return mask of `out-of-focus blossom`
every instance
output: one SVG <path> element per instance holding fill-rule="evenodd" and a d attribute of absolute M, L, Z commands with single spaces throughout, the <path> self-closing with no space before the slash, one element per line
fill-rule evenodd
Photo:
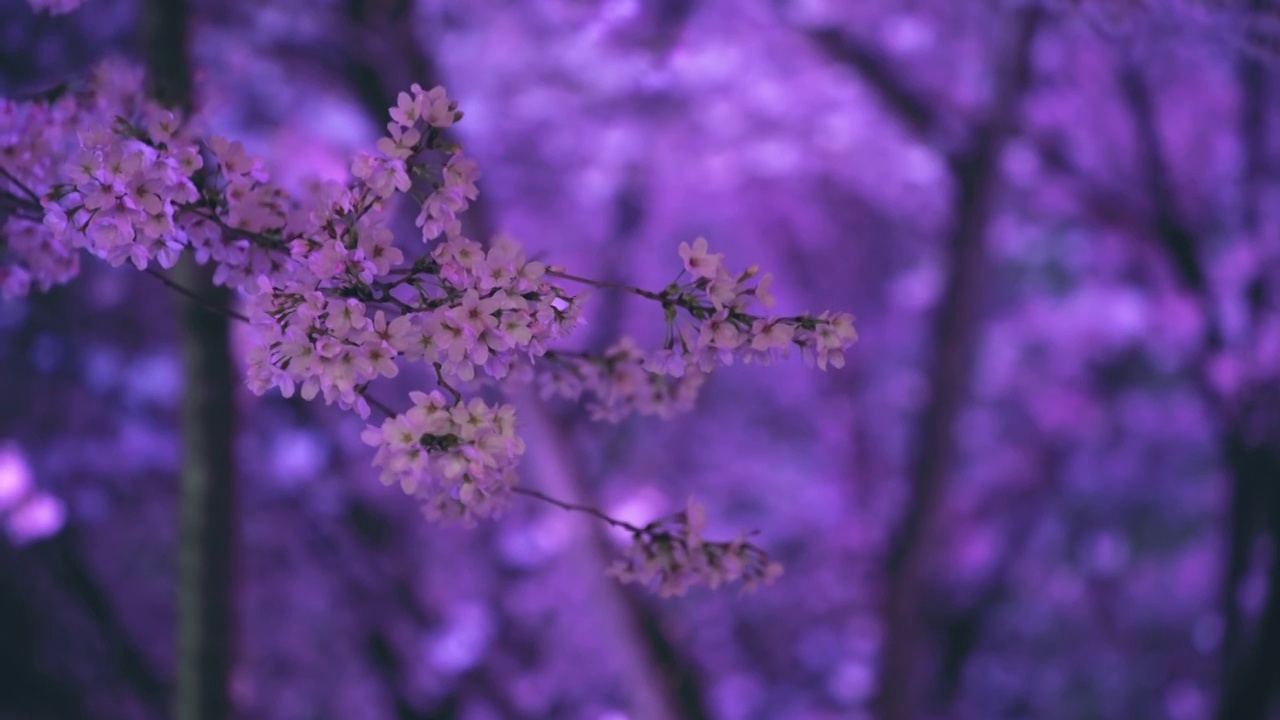
<path fill-rule="evenodd" d="M 30 466 L 21 450 L 12 443 L 0 444 L 0 518 L 11 541 L 19 545 L 30 543 L 56 534 L 65 524 L 66 514 L 64 505 L 58 498 L 43 492 L 35 487 Z"/>

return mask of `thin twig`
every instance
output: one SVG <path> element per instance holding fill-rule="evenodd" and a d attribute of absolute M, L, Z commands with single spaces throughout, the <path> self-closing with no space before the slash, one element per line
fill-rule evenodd
<path fill-rule="evenodd" d="M 389 418 L 397 416 L 397 414 L 390 406 L 368 394 L 366 390 L 362 389 L 358 391 L 368 404 L 372 407 L 380 411 Z"/>
<path fill-rule="evenodd" d="M 159 271 L 152 268 L 146 268 L 145 272 L 159 280 L 168 287 L 193 300 L 211 312 L 231 318 L 246 323 L 251 322 L 247 316 L 234 310 L 217 307 L 190 289 L 174 281 Z"/>
<path fill-rule="evenodd" d="M 446 390 L 453 396 L 455 405 L 462 403 L 462 396 L 458 390 L 444 380 L 442 372 L 442 364 L 434 361 L 433 365 L 438 385 Z"/>
<path fill-rule="evenodd" d="M 548 270 L 545 275 L 555 277 L 603 289 L 615 289 L 633 293 L 642 297 L 659 302 L 665 302 L 666 298 L 661 294 L 635 287 L 621 284 L 595 280 L 570 274 L 565 272 Z"/>
<path fill-rule="evenodd" d="M 562 361 L 568 359 L 577 359 L 598 362 L 603 362 L 603 358 L 599 355 L 585 351 L 569 350 L 547 350 L 542 356 L 543 359 L 554 361 Z"/>
<path fill-rule="evenodd" d="M 0 166 L 0 174 L 2 174 L 17 188 L 29 197 L 38 206 L 40 202 L 40 197 L 29 187 L 4 167 Z"/>
<path fill-rule="evenodd" d="M 615 527 L 626 530 L 634 534 L 640 534 L 646 531 L 642 528 L 610 516 L 596 508 L 582 504 L 567 502 L 553 497 L 534 489 L 519 487 L 514 487 L 511 492 L 534 498 L 571 512 L 578 512 L 593 516 Z"/>
<path fill-rule="evenodd" d="M 31 219 L 38 223 L 44 218 L 40 204 L 31 201 L 18 196 L 14 192 L 6 190 L 0 190 L 0 201 L 4 201 L 4 204 L 11 206 L 20 213 L 31 213 Z"/>

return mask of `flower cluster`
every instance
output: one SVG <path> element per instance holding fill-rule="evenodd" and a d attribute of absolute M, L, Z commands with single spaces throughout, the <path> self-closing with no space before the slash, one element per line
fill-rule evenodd
<path fill-rule="evenodd" d="M 691 499 L 685 510 L 632 531 L 632 543 L 625 555 L 610 568 L 610 573 L 622 581 L 642 584 L 663 597 L 680 596 L 696 585 L 705 585 L 713 589 L 727 583 L 742 582 L 746 590 L 770 584 L 782 573 L 782 565 L 771 561 L 766 552 L 741 537 L 729 542 L 713 542 L 703 539 L 706 523 L 705 508 Z"/>
<path fill-rule="evenodd" d="M 250 358 L 250 388 L 259 393 L 276 386 L 287 396 L 298 390 L 306 400 L 318 396 L 368 417 L 370 409 L 362 391 L 372 380 L 398 375 L 398 361 L 422 362 L 433 368 L 441 386 L 475 380 L 478 370 L 491 378 L 503 378 L 515 363 L 543 354 L 548 341 L 566 335 L 578 322 L 581 307 L 566 292 L 543 281 L 546 265 L 527 261 L 519 245 L 501 237 L 488 248 L 460 235 L 457 214 L 476 196 L 474 164 L 438 133 L 462 116 L 440 87 L 425 91 L 415 84 L 410 93 L 401 93 L 379 150 L 357 156 L 351 169 L 357 181 L 350 187 L 326 187 L 305 220 L 282 226 L 289 213 L 276 214 L 275 193 L 254 195 L 262 181 L 249 161 L 239 161 L 222 171 L 249 178 L 240 196 L 260 198 L 247 204 L 253 217 L 231 206 L 228 220 L 261 221 L 251 228 L 258 237 L 276 238 L 289 249 L 284 272 L 258 282 L 249 312 L 258 334 Z M 412 189 L 411 176 L 428 178 L 433 190 L 420 202 L 419 225 L 434 249 L 409 266 L 386 224 L 382 204 Z"/>
<path fill-rule="evenodd" d="M 115 130 L 97 124 L 79 131 L 80 148 L 67 170 L 67 182 L 56 184 L 44 202 L 44 221 L 56 240 L 73 248 L 82 248 L 116 266 L 129 261 L 142 270 L 154 259 L 164 268 L 173 267 L 186 243 L 185 229 L 175 221 L 180 206 L 193 203 L 199 196 L 192 178 L 203 162 L 196 144 L 174 137 L 179 122 L 171 112 L 149 105 L 146 132 L 136 132 L 124 119 L 118 122 L 123 126 Z"/>
<path fill-rule="evenodd" d="M 10 221 L 3 229 L 5 234 L 0 239 L 0 298 L 10 299 L 27 295 L 30 291 L 33 283 L 43 292 L 55 285 L 67 282 L 79 273 L 79 253 L 73 248 L 55 241 L 49 234 L 33 222 Z"/>
<path fill-rule="evenodd" d="M 799 348 L 804 361 L 819 368 L 844 367 L 844 351 L 858 339 L 851 315 L 827 313 L 773 318 L 752 313 L 753 304 L 769 308 L 775 303 L 769 291 L 773 278 L 753 266 L 736 276 L 725 268 L 722 255 L 710 253 L 704 237 L 681 244 L 678 250 L 685 266 L 677 280 L 658 293 L 630 287 L 622 288 L 663 305 L 666 322 L 666 339 L 661 349 L 645 353 L 626 337 L 599 357 L 563 352 L 554 353 L 548 358 L 556 361 L 542 377 L 544 393 L 575 399 L 585 396 L 594 418 L 617 422 L 632 412 L 666 418 L 691 408 L 707 373 L 740 357 L 744 362 L 769 364 L 788 355 L 793 347 Z M 556 268 L 551 275 L 578 282 L 597 283 L 567 274 Z"/>
<path fill-rule="evenodd" d="M 475 163 L 447 146 L 437 143 L 439 131 L 449 127 L 463 117 L 441 87 L 426 90 L 414 83 L 409 91 L 398 94 L 397 106 L 390 110 L 389 136 L 378 140 L 378 153 L 359 153 L 353 165 L 353 175 L 368 185 L 379 198 L 388 198 L 398 192 L 408 192 L 412 184 L 410 174 L 416 172 L 430 179 L 431 191 L 421 204 L 415 223 L 422 231 L 423 239 L 428 241 L 443 235 L 454 239 L 461 235 L 460 215 L 478 195 L 477 187 L 478 169 Z M 422 165 L 415 166 L 414 161 L 424 149 L 446 151 L 447 157 L 433 171 L 427 171 Z"/>
<path fill-rule="evenodd" d="M 650 358 L 629 338 L 624 337 L 599 356 L 559 351 L 549 352 L 546 357 L 549 369 L 543 375 L 542 391 L 545 396 L 556 395 L 575 400 L 586 396 L 586 407 L 594 420 L 617 422 L 634 413 L 667 419 L 691 410 L 707 375 L 695 367 L 673 374 L 652 371 Z"/>
<path fill-rule="evenodd" d="M 0 99 L 0 298 L 24 297 L 33 286 L 43 291 L 74 278 L 79 272 L 79 251 L 43 225 L 46 209 L 41 205 L 56 183 L 63 183 L 74 169 L 81 149 L 80 132 L 87 132 L 90 137 L 102 137 L 95 129 L 111 125 L 113 115 L 135 112 L 141 96 L 142 75 L 128 66 L 108 61 L 97 67 L 84 93 L 66 92 L 39 102 Z"/>
<path fill-rule="evenodd" d="M 515 464 L 526 448 L 515 432 L 515 410 L 511 405 L 490 406 L 477 397 L 466 403 L 450 404 L 439 390 L 430 393 L 414 392 L 409 394 L 414 406 L 407 412 L 388 418 L 380 426 L 367 428 L 361 438 L 377 449 L 373 464 L 382 468 L 381 478 L 386 485 L 397 484 L 407 493 L 421 498 L 428 516 L 434 518 L 445 517 L 470 521 L 474 518 L 491 516 L 504 505 L 515 482 Z"/>
<path fill-rule="evenodd" d="M 682 243 L 678 249 L 690 281 L 673 283 L 660 296 L 667 314 L 668 337 L 663 351 L 651 357 L 649 368 L 674 374 L 693 365 L 707 372 L 719 365 L 731 364 L 736 356 L 747 362 L 768 363 L 787 356 L 792 346 L 799 347 L 805 362 L 823 369 L 844 367 L 844 351 L 858 339 L 851 315 L 826 313 L 816 316 L 771 317 L 756 315 L 748 311 L 754 303 L 769 309 L 776 303 L 770 292 L 772 276 L 753 265 L 739 275 L 731 272 L 724 266 L 722 254 L 709 254 L 706 239 L 698 238 L 692 244 Z"/>

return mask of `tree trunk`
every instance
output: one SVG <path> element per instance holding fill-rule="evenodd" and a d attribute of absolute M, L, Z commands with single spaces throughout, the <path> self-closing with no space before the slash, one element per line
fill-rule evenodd
<path fill-rule="evenodd" d="M 1223 691 L 1217 715 L 1218 720 L 1264 720 L 1275 715 L 1270 713 L 1280 692 L 1280 490 L 1272 488 L 1270 494 L 1269 520 L 1271 527 L 1272 556 L 1270 562 L 1268 597 L 1253 632 L 1240 637 L 1236 662 L 1229 663 L 1229 673 L 1223 681 Z M 1263 470 L 1273 482 L 1280 472 L 1280 457 L 1271 451 L 1260 464 L 1259 470 Z"/>
<path fill-rule="evenodd" d="M 188 252 L 174 270 L 174 280 L 192 293 L 178 298 L 180 337 L 185 382 L 182 403 L 182 455 L 176 607 L 177 642 L 174 716 L 180 720 L 201 720 L 230 717 L 229 678 L 233 644 L 233 584 L 235 480 L 235 380 L 229 342 L 230 290 L 212 284 L 212 266 L 199 266 Z M 142 13 L 143 39 L 151 94 L 159 102 L 184 112 L 192 106 L 192 75 L 188 53 L 189 7 L 186 0 L 146 0 Z"/>
<path fill-rule="evenodd" d="M 209 307 L 230 308 L 230 291 L 213 285 L 210 266 L 200 267 L 189 254 L 177 268 L 178 281 L 198 293 L 205 303 L 186 298 L 181 299 L 181 326 L 185 387 L 183 402 L 183 461 L 180 492 L 179 564 L 177 598 L 178 640 L 175 715 L 179 720 L 209 720 L 230 716 L 229 675 L 232 658 L 234 626 L 233 560 L 235 555 L 234 379 L 229 345 L 227 316 L 210 312 Z"/>
<path fill-rule="evenodd" d="M 1014 124 L 1019 103 L 1030 81 L 1030 52 L 1042 12 L 1034 6 L 1020 12 L 1010 50 L 1000 64 L 1001 81 L 991 106 L 976 126 L 968 149 L 949 158 L 954 181 L 953 220 L 947 239 L 946 285 L 934 321 L 928 400 L 920 416 L 908 462 L 911 491 L 905 513 L 891 539 L 887 560 L 883 614 L 885 627 L 884 648 L 879 673 L 877 712 L 881 720 L 911 720 L 918 715 L 923 694 L 920 686 L 923 637 L 920 605 L 925 588 L 926 552 L 945 499 L 946 479 L 954 452 L 954 426 L 963 405 L 980 339 L 980 306 L 986 235 L 998 186 L 1001 153 Z"/>

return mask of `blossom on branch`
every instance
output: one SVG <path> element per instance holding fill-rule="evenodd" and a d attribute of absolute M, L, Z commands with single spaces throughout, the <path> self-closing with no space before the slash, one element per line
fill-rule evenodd
<path fill-rule="evenodd" d="M 480 399 L 450 403 L 440 391 L 428 393 L 414 392 L 410 394 L 414 407 L 404 413 L 388 418 L 380 426 L 367 428 L 361 438 L 377 450 L 373 463 L 382 468 L 381 478 L 386 485 L 398 484 L 405 492 L 420 499 L 429 518 L 454 518 L 469 522 L 478 517 L 488 517 L 504 506 L 515 483 L 515 464 L 526 448 L 515 432 L 515 408 L 509 405 L 490 406 Z"/>
<path fill-rule="evenodd" d="M 684 511 L 632 531 L 632 543 L 624 557 L 611 566 L 610 573 L 624 582 L 638 583 L 654 591 L 661 597 L 681 596 L 694 586 L 705 585 L 712 589 L 735 582 L 741 582 L 747 591 L 773 583 L 782 573 L 782 565 L 770 561 L 767 553 L 740 537 L 730 542 L 711 542 L 703 538 L 706 522 L 705 507 L 691 499 Z"/>
<path fill-rule="evenodd" d="M 241 143 L 217 136 L 203 138 L 192 123 L 146 99 L 139 74 L 123 66 L 103 65 L 90 84 L 55 101 L 0 101 L 0 292 L 13 298 L 69 280 L 78 272 L 80 250 L 113 265 L 171 268 L 184 251 L 215 267 L 214 281 L 241 291 L 250 332 L 247 383 L 252 391 L 323 400 L 368 419 L 375 409 L 386 417 L 363 433 L 385 481 L 418 498 L 430 517 L 468 521 L 496 515 L 516 486 L 516 462 L 524 450 L 512 407 L 463 396 L 477 385 L 540 372 L 544 391 L 586 401 L 594 418 L 616 421 L 635 411 L 665 418 L 691 409 L 707 374 L 736 360 L 770 363 L 797 348 L 811 365 L 841 367 L 856 334 L 848 314 L 766 317 L 753 307 L 771 308 L 770 276 L 753 267 L 734 275 L 703 238 L 679 246 L 685 272 L 660 292 L 591 281 L 527 258 L 519 244 L 501 236 L 486 246 L 463 235 L 460 216 L 478 196 L 476 165 L 440 133 L 463 117 L 443 89 L 415 86 L 398 96 L 385 137 L 353 159 L 349 183 L 316 183 L 295 194 L 275 184 L 261 161 L 249 155 Z M 622 578 L 652 584 L 664 594 L 678 594 L 696 580 L 714 586 L 731 580 L 768 581 L 778 572 L 761 550 L 744 542 L 702 542 L 700 512 L 690 511 L 635 531 L 636 544 L 617 571 Z M 599 357 L 550 347 L 580 326 L 584 296 L 569 291 L 570 282 L 635 293 L 661 306 L 667 329 L 664 346 L 647 352 L 625 337 Z M 436 389 L 409 392 L 410 409 L 398 412 L 369 395 L 373 382 L 399 376 L 411 365 Z M 404 201 L 416 204 L 422 245 L 415 252 L 398 245 L 389 224 L 389 209 Z"/>

